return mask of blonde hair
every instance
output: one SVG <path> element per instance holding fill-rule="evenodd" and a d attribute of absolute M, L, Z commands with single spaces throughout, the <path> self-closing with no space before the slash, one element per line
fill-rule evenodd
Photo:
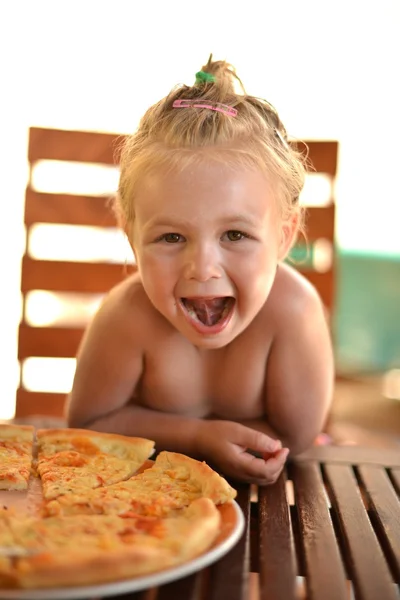
<path fill-rule="evenodd" d="M 115 208 L 119 220 L 126 230 L 132 231 L 134 216 L 134 200 L 138 182 L 147 173 L 161 167 L 183 168 L 195 160 L 201 160 L 206 157 L 262 169 L 274 178 L 281 216 L 285 219 L 296 213 L 298 231 L 303 227 L 303 211 L 299 204 L 299 196 L 304 184 L 306 170 L 304 157 L 293 145 L 288 143 L 286 131 L 274 107 L 265 100 L 248 95 L 233 66 L 224 61 L 213 61 L 211 54 L 208 62 L 202 68 L 193 86 L 181 85 L 175 88 L 164 98 L 149 108 L 143 116 L 135 133 L 126 138 L 121 149 L 119 187 Z M 187 108 L 179 109 L 172 107 L 175 100 L 192 99 L 225 104 L 238 110 L 235 117 L 213 110 L 202 108 Z M 240 86 L 242 94 L 235 92 L 235 84 Z"/>

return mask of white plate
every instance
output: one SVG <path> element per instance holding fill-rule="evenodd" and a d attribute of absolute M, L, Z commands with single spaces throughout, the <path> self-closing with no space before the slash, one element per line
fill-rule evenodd
<path fill-rule="evenodd" d="M 10 590 L 0 589 L 0 599 L 9 600 L 56 600 L 89 599 L 97 596 L 103 598 L 110 596 L 143 590 L 148 588 L 162 585 L 187 576 L 217 561 L 229 551 L 239 540 L 243 532 L 245 523 L 243 514 L 237 503 L 233 500 L 236 520 L 234 525 L 226 538 L 210 550 L 193 560 L 174 568 L 149 575 L 134 578 L 127 580 L 121 580 L 111 583 L 88 586 L 84 586 L 65 588 L 46 588 L 30 590 L 19 589 Z"/>

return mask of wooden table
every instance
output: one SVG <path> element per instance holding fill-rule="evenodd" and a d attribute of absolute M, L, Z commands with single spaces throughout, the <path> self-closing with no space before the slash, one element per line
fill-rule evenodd
<path fill-rule="evenodd" d="M 250 597 L 249 582 L 251 571 L 258 572 L 258 590 L 253 590 L 251 596 L 263 600 L 297 600 L 301 598 L 309 600 L 399 600 L 400 565 L 400 451 L 331 446 L 313 448 L 289 463 L 285 472 L 274 486 L 251 490 L 248 485 L 238 485 L 238 502 L 246 517 L 246 529 L 242 538 L 228 554 L 212 566 L 196 574 L 153 590 L 116 596 L 120 600 L 246 600 Z"/>

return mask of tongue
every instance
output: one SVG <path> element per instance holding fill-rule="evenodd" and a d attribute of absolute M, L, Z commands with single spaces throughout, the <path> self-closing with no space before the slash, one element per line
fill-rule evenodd
<path fill-rule="evenodd" d="M 217 323 L 221 317 L 226 304 L 226 299 L 219 297 L 220 298 L 208 299 L 194 299 L 186 300 L 187 306 L 195 311 L 198 319 L 206 325 L 211 326 Z"/>

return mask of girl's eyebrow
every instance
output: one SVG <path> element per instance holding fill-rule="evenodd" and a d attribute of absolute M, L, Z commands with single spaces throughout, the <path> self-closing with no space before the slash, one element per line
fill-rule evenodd
<path fill-rule="evenodd" d="M 195 219 L 192 220 L 188 219 L 184 219 L 179 215 L 171 215 L 165 216 L 161 215 L 157 215 L 146 222 L 144 226 L 145 228 L 166 227 L 191 227 L 195 221 Z M 242 225 L 254 227 L 259 223 L 259 220 L 251 215 L 235 214 L 223 216 L 217 222 L 222 225 L 226 224 L 229 225 L 235 224 L 236 225 Z"/>
<path fill-rule="evenodd" d="M 194 222 L 190 220 L 185 220 L 180 216 L 171 215 L 165 216 L 161 215 L 157 215 L 154 217 L 149 219 L 144 225 L 145 228 L 166 227 L 176 227 L 189 226 Z"/>
<path fill-rule="evenodd" d="M 247 215 L 237 214 L 236 215 L 232 215 L 227 217 L 223 219 L 223 222 L 233 223 L 238 224 L 242 224 L 252 226 L 258 225 L 256 224 L 259 223 L 259 219 L 257 219 L 251 215 Z"/>

